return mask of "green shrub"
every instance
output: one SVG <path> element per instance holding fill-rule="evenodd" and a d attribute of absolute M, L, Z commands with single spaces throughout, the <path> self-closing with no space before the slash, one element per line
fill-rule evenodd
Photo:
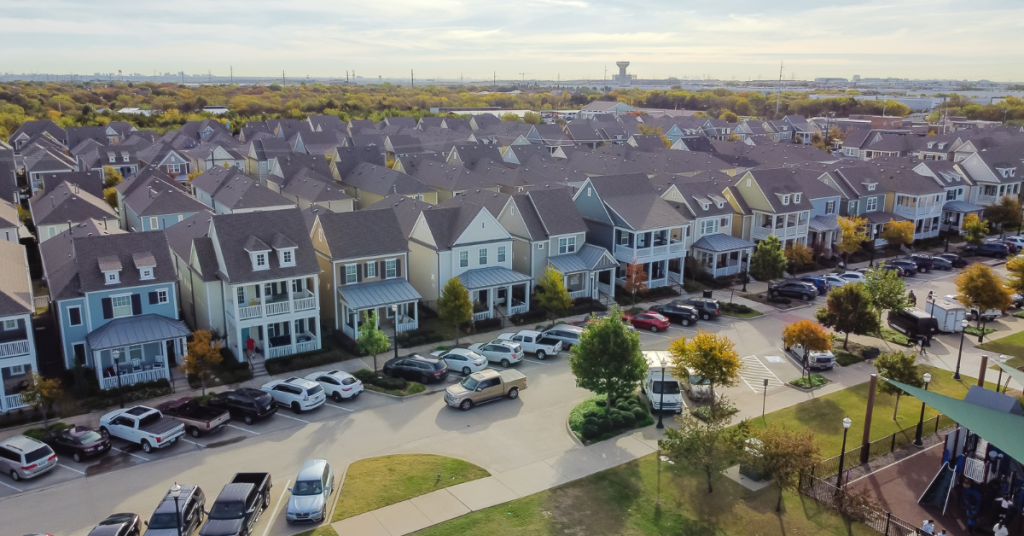
<path fill-rule="evenodd" d="M 706 421 L 708 420 L 712 410 L 712 406 L 700 406 L 690 411 L 694 416 L 701 420 Z M 738 412 L 738 409 L 730 403 L 726 402 L 720 402 L 717 408 L 717 412 L 722 415 L 727 416 L 732 415 Z"/>
<path fill-rule="evenodd" d="M 622 412 L 619 417 L 622 421 L 624 427 L 629 428 L 634 428 L 637 420 L 632 412 Z"/>
<path fill-rule="evenodd" d="M 601 432 L 603 433 L 607 432 L 611 430 L 613 425 L 608 417 L 604 417 L 599 419 L 598 420 L 597 425 Z"/>
<path fill-rule="evenodd" d="M 589 441 L 597 437 L 600 432 L 599 428 L 593 424 L 585 424 L 582 429 L 581 435 L 582 433 L 583 438 Z"/>
<path fill-rule="evenodd" d="M 607 400 L 603 399 L 600 399 L 595 402 L 595 404 L 599 407 L 605 407 L 607 404 Z"/>
<path fill-rule="evenodd" d="M 767 301 L 771 303 L 786 305 L 789 305 L 793 302 L 790 298 L 782 296 L 768 296 Z"/>
<path fill-rule="evenodd" d="M 829 380 L 818 374 L 813 374 L 806 377 L 801 377 L 791 380 L 789 383 L 794 386 L 806 389 L 810 389 L 823 386 L 829 383 Z"/>
<path fill-rule="evenodd" d="M 416 394 L 422 392 L 426 390 L 426 385 L 416 382 L 410 382 L 407 389 L 407 394 Z"/>
<path fill-rule="evenodd" d="M 625 424 L 625 421 L 622 413 L 618 413 L 614 415 L 612 415 L 609 419 L 611 423 L 612 429 L 616 430 L 624 428 Z"/>
<path fill-rule="evenodd" d="M 646 408 L 640 407 L 634 407 L 631 412 L 633 414 L 635 422 L 639 422 L 643 420 L 648 414 Z"/>
<path fill-rule="evenodd" d="M 264 362 L 269 374 L 274 375 L 300 370 L 312 368 L 335 363 L 344 359 L 343 355 L 335 351 L 327 350 L 322 349 L 310 352 L 272 359 L 268 359 Z M 224 383 L 237 383 L 224 381 Z M 246 368 L 242 370 L 248 370 L 248 366 Z M 249 375 L 251 379 L 251 371 Z"/>

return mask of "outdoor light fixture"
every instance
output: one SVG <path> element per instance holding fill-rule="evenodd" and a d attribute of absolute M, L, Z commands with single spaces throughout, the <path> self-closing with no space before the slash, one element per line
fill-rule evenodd
<path fill-rule="evenodd" d="M 845 417 L 842 422 L 844 430 L 844 434 L 839 462 L 839 466 L 836 484 L 837 492 L 842 488 L 842 478 L 845 456 L 845 450 L 848 432 L 852 424 L 852 420 L 848 417 Z"/>
<path fill-rule="evenodd" d="M 922 403 L 919 422 L 917 426 L 914 443 L 917 446 L 923 446 L 922 435 L 924 414 L 925 410 L 925 403 L 923 400 Z M 923 376 L 925 392 L 927 389 L 932 378 L 931 374 L 925 373 Z"/>
<path fill-rule="evenodd" d="M 961 321 L 962 330 L 961 333 L 961 339 L 959 347 L 958 354 L 957 362 L 954 374 L 952 379 L 958 380 L 962 379 L 959 372 L 960 368 L 962 355 L 962 351 L 965 333 L 966 328 L 969 326 L 969 322 L 965 319 Z"/>

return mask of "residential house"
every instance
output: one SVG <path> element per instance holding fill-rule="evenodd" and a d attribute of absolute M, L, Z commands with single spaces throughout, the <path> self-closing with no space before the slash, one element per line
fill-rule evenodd
<path fill-rule="evenodd" d="M 313 224 L 310 234 L 322 274 L 331 273 L 320 283 L 320 300 L 325 306 L 323 314 L 327 323 L 333 322 L 334 328 L 352 339 L 358 338 L 358 329 L 365 321 L 368 311 L 376 315 L 377 326 L 393 333 L 400 333 L 418 328 L 418 315 L 417 306 L 421 297 L 409 282 L 409 244 L 395 212 L 391 210 L 366 210 L 356 212 L 319 214 Z"/>
<path fill-rule="evenodd" d="M 187 182 L 189 174 L 196 170 L 192 168 L 190 159 L 184 149 L 176 148 L 170 144 L 163 141 L 157 144 L 145 148 L 137 152 L 140 165 L 157 167 L 179 182 Z"/>
<path fill-rule="evenodd" d="M 39 371 L 31 317 L 35 310 L 33 292 L 29 272 L 26 249 L 15 241 L 0 240 L 0 271 L 3 275 L 0 279 L 0 338 L 0 413 L 27 406 L 20 393 L 28 388 L 31 375 Z"/>
<path fill-rule="evenodd" d="M 129 146 L 95 146 L 88 150 L 81 151 L 76 154 L 79 169 L 85 172 L 89 172 L 102 181 L 105 177 L 105 167 L 111 167 L 123 177 L 127 177 L 137 172 L 140 165 L 137 148 Z"/>
<path fill-rule="evenodd" d="M 121 199 L 121 215 L 128 231 L 133 232 L 155 231 L 165 229 L 182 221 L 198 212 L 206 212 L 210 209 L 188 194 L 178 186 L 150 176 L 143 184 L 139 184 Z"/>
<path fill-rule="evenodd" d="M 20 190 L 17 180 L 17 168 L 14 150 L 4 142 L 0 141 L 0 199 L 2 199 L 16 203 L 20 201 Z"/>
<path fill-rule="evenodd" d="M 332 178 L 332 170 L 326 158 L 318 155 L 293 154 L 276 159 L 273 170 L 267 175 L 265 183 L 267 187 L 294 202 L 303 210 L 313 205 L 321 206 L 335 212 L 354 211 L 354 199 L 346 193 L 344 186 Z"/>
<path fill-rule="evenodd" d="M 880 179 L 876 176 L 880 171 L 879 165 L 864 165 L 854 163 L 830 169 L 829 173 L 818 176 L 820 180 L 840 193 L 842 200 L 840 204 L 840 215 L 850 218 L 858 217 L 865 219 L 869 235 L 877 249 L 884 246 L 888 243 L 880 237 L 885 225 L 891 221 L 905 221 L 904 217 L 885 210 L 886 191 L 880 187 Z"/>
<path fill-rule="evenodd" d="M 97 197 L 103 198 L 103 180 L 94 174 L 88 172 L 70 171 L 72 172 L 50 173 L 46 173 L 38 174 L 32 188 L 31 195 L 37 195 L 50 192 L 63 183 L 70 183 L 76 185 L 85 191 Z"/>
<path fill-rule="evenodd" d="M 575 194 L 574 201 L 577 209 L 587 226 L 587 242 L 609 250 L 619 263 L 615 285 L 624 282 L 627 263 L 637 263 L 643 265 L 648 288 L 668 286 L 671 280 L 681 283 L 684 271 L 683 260 L 686 254 L 685 239 L 690 223 L 667 202 L 662 197 L 645 173 L 592 177 L 586 179 Z"/>
<path fill-rule="evenodd" d="M 951 230 L 958 232 L 962 231 L 964 218 L 969 214 L 974 214 L 982 219 L 985 207 L 967 201 L 972 185 L 956 164 L 949 160 L 937 159 L 935 160 L 925 160 L 912 169 L 916 173 L 933 178 L 937 183 L 945 189 L 945 194 L 940 222 L 940 230 L 944 231 Z"/>
<path fill-rule="evenodd" d="M 382 165 L 366 162 L 358 162 L 342 174 L 341 183 L 350 197 L 355 198 L 358 208 L 362 209 L 379 202 L 389 195 L 396 194 L 406 196 L 435 205 L 438 201 L 438 192 L 433 188 L 404 173 L 386 167 Z"/>
<path fill-rule="evenodd" d="M 37 240 L 42 243 L 73 226 L 88 219 L 111 220 L 116 225 L 118 217 L 115 211 L 106 201 L 91 194 L 73 183 L 63 182 L 48 192 L 41 192 L 29 200 L 33 223 L 37 232 Z"/>
<path fill-rule="evenodd" d="M 497 192 L 497 185 L 482 175 L 465 168 L 446 163 L 443 156 L 427 155 L 411 155 L 397 159 L 393 170 L 405 173 L 420 182 L 436 190 L 438 202 L 444 201 L 459 193 L 474 189 L 489 189 Z"/>
<path fill-rule="evenodd" d="M 635 108 L 623 102 L 595 100 L 589 103 L 579 111 L 578 118 L 591 119 L 601 115 L 609 115 L 616 116 L 635 111 Z"/>
<path fill-rule="evenodd" d="M 969 201 L 973 204 L 987 207 L 996 203 L 1004 196 L 1020 197 L 1021 185 L 1024 175 L 1021 171 L 1024 166 L 1024 147 L 1017 145 L 1010 145 L 1002 147 L 994 147 L 972 153 L 958 162 L 957 167 L 974 185 L 971 189 Z"/>
<path fill-rule="evenodd" d="M 21 149 L 22 159 L 30 190 L 34 192 L 41 190 L 42 176 L 60 173 L 67 173 L 78 171 L 78 164 L 74 159 L 63 152 L 63 147 L 45 138 L 36 141 Z"/>
<path fill-rule="evenodd" d="M 8 138 L 8 142 L 13 148 L 16 154 L 21 154 L 21 151 L 35 141 L 41 138 L 46 138 L 55 142 L 60 145 L 67 147 L 67 135 L 66 131 L 51 120 L 43 120 L 41 121 L 26 121 Z"/>
<path fill-rule="evenodd" d="M 262 183 L 271 171 L 276 158 L 293 153 L 287 141 L 276 137 L 259 137 L 248 142 L 245 154 L 245 173 L 257 179 Z"/>
<path fill-rule="evenodd" d="M 746 171 L 733 183 L 733 187 L 725 192 L 734 210 L 750 216 L 750 227 L 741 229 L 733 228 L 733 235 L 755 243 L 765 240 L 770 235 L 776 235 L 784 247 L 797 243 L 808 245 L 808 236 L 810 213 L 813 206 L 805 190 L 813 179 L 817 178 L 821 173 L 792 168 L 757 168 Z"/>
<path fill-rule="evenodd" d="M 26 237 L 31 236 L 23 224 L 19 216 L 19 206 L 0 198 L 0 241 L 6 241 L 18 244 L 19 240 L 22 236 Z"/>
<path fill-rule="evenodd" d="M 51 305 L 61 336 L 65 368 L 70 369 L 77 365 L 92 370 L 103 389 L 162 379 L 170 380 L 170 367 L 180 364 L 187 352 L 186 339 L 190 332 L 178 318 L 177 284 L 166 237 L 162 231 L 133 233 L 90 235 L 75 234 L 77 228 L 66 231 L 40 248 L 48 279 Z"/>
<path fill-rule="evenodd" d="M 907 162 L 901 158 L 901 162 L 880 166 L 876 174 L 882 189 L 886 192 L 885 210 L 915 222 L 914 240 L 939 236 L 941 218 L 946 196 L 945 187 L 929 176 L 919 174 L 906 164 L 914 165 L 914 161 Z"/>
<path fill-rule="evenodd" d="M 226 168 L 214 167 L 190 181 L 190 185 L 197 199 L 212 210 L 216 214 L 223 214 L 288 209 L 297 206 L 294 202 L 268 188 L 263 187 L 255 180 L 235 168 Z"/>

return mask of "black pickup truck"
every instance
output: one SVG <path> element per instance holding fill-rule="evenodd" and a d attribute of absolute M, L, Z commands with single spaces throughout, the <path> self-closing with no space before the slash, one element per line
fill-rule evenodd
<path fill-rule="evenodd" d="M 199 536 L 250 536 L 260 516 L 270 504 L 270 494 L 272 486 L 271 475 L 267 473 L 236 473 L 231 482 L 225 485 L 207 514 L 207 521 L 200 530 Z"/>

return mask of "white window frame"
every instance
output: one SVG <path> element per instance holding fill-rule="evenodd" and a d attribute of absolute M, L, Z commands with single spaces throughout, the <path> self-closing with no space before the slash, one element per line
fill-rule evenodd
<path fill-rule="evenodd" d="M 83 325 L 84 321 L 81 310 L 81 306 L 71 306 L 67 308 L 68 312 L 68 326 L 79 326 Z M 79 319 L 78 323 L 72 323 L 71 310 L 76 308 L 79 312 Z"/>
<path fill-rule="evenodd" d="M 353 284 L 358 282 L 358 264 L 346 264 L 345 267 L 345 279 L 344 284 Z"/>
<path fill-rule="evenodd" d="M 168 289 L 159 289 L 155 292 L 157 293 L 157 298 L 158 304 L 165 304 L 169 303 L 169 294 Z"/>
<path fill-rule="evenodd" d="M 264 252 L 254 254 L 254 270 L 264 270 L 269 269 L 267 258 L 267 254 Z"/>
<path fill-rule="evenodd" d="M 18 323 L 17 319 L 4 319 L 3 330 L 5 331 L 14 330 L 18 329 Z"/>
<path fill-rule="evenodd" d="M 855 200 L 851 200 L 853 201 L 849 201 L 848 208 L 848 213 L 852 215 L 856 213 L 858 205 L 858 202 Z"/>
<path fill-rule="evenodd" d="M 790 196 L 791 195 L 787 194 L 782 196 L 782 205 L 787 206 L 789 205 L 790 201 Z"/>
<path fill-rule="evenodd" d="M 478 248 L 478 262 L 481 267 L 487 265 L 488 259 L 488 253 L 487 248 Z"/>
<path fill-rule="evenodd" d="M 464 268 L 469 266 L 469 262 L 468 251 L 464 250 L 465 251 L 460 251 L 459 256 L 459 266 Z"/>
<path fill-rule="evenodd" d="M 385 279 L 391 279 L 397 277 L 397 259 L 385 259 L 385 268 L 384 273 Z"/>
<path fill-rule="evenodd" d="M 128 317 L 132 316 L 133 311 L 132 306 L 131 294 L 121 294 L 123 295 L 112 296 L 110 297 L 111 301 L 112 314 L 114 319 Z M 120 300 L 127 300 L 127 305 L 119 305 L 115 302 Z M 127 314 L 118 314 L 119 307 L 123 311 L 126 306 L 127 308 Z"/>
<path fill-rule="evenodd" d="M 140 269 L 140 279 L 145 280 L 149 280 L 154 279 L 153 271 L 153 267 L 144 267 Z"/>
<path fill-rule="evenodd" d="M 106 284 L 110 285 L 111 284 L 119 284 L 119 271 L 113 270 L 106 272 Z"/>
<path fill-rule="evenodd" d="M 10 368 L 10 376 L 16 376 L 25 375 L 26 373 L 25 367 L 28 366 L 25 364 L 18 365 L 12 365 Z"/>
<path fill-rule="evenodd" d="M 281 262 L 282 266 L 294 266 L 294 253 L 292 249 L 286 249 L 281 251 Z"/>
<path fill-rule="evenodd" d="M 236 288 L 236 301 L 237 305 L 241 306 L 245 306 L 246 304 L 244 287 L 240 286 Z"/>
<path fill-rule="evenodd" d="M 151 230 L 159 230 L 159 218 L 157 217 L 150 217 L 149 220 L 150 220 L 150 224 Z"/>
<path fill-rule="evenodd" d="M 369 261 L 365 263 L 365 277 L 368 278 L 377 277 L 376 270 L 377 265 L 375 261 Z"/>
<path fill-rule="evenodd" d="M 873 197 L 866 200 L 866 204 L 865 211 L 870 212 L 877 210 L 877 197 Z"/>
<path fill-rule="evenodd" d="M 572 237 L 567 237 L 559 238 L 559 254 L 575 253 L 576 249 L 576 237 L 574 236 Z"/>
<path fill-rule="evenodd" d="M 834 201 L 827 201 L 825 205 L 825 212 L 827 215 L 830 214 L 834 214 L 835 212 L 836 202 Z"/>
<path fill-rule="evenodd" d="M 498 246 L 497 251 L 497 262 L 502 263 L 506 262 L 506 246 Z"/>

